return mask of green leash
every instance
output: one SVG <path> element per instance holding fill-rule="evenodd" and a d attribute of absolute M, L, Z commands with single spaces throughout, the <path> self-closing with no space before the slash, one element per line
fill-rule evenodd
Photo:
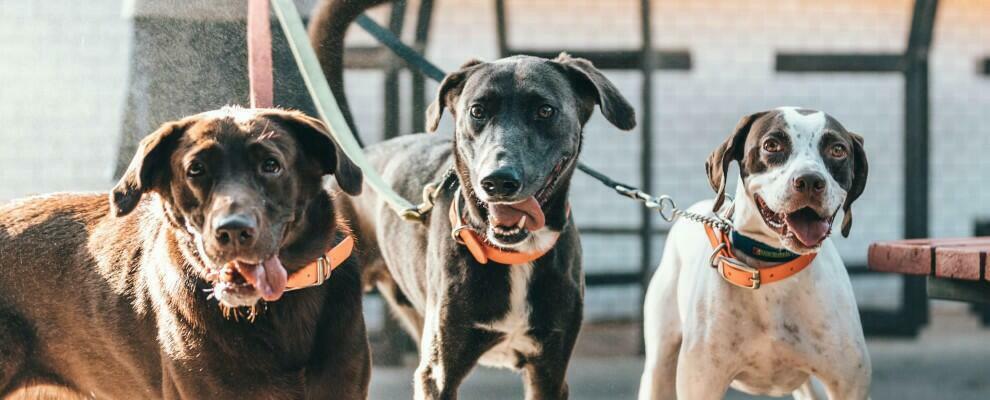
<path fill-rule="evenodd" d="M 423 215 L 419 208 L 395 192 L 371 166 L 362 149 L 350 130 L 332 93 L 310 42 L 299 13 L 292 0 L 271 0 L 272 6 L 283 30 L 294 58 L 321 120 L 327 124 L 330 133 L 345 153 L 363 172 L 365 181 L 382 197 L 394 212 L 404 219 L 409 220 L 420 221 Z"/>

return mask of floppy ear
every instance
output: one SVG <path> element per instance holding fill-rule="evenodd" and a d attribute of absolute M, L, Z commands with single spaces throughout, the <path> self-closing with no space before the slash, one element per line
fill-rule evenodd
<path fill-rule="evenodd" d="M 740 161 L 743 157 L 743 151 L 746 139 L 754 121 L 755 121 L 767 112 L 760 112 L 745 116 L 738 123 L 733 132 L 716 150 L 711 153 L 707 160 L 705 165 L 707 174 L 712 188 L 716 191 L 716 196 L 712 211 L 718 212 L 724 202 L 727 180 L 725 176 L 732 161 Z"/>
<path fill-rule="evenodd" d="M 618 128 L 624 130 L 632 130 L 636 125 L 635 110 L 621 94 L 617 88 L 589 61 L 585 59 L 572 57 L 566 53 L 561 53 L 554 61 L 564 67 L 571 79 L 583 94 L 590 95 L 599 106 L 604 117 Z"/>
<path fill-rule="evenodd" d="M 163 179 L 169 169 L 169 158 L 177 140 L 191 123 L 191 121 L 183 120 L 166 123 L 157 130 L 142 139 L 129 165 L 111 192 L 109 198 L 111 212 L 116 216 L 124 216 L 131 212 L 138 204 L 143 194 L 163 183 Z"/>
<path fill-rule="evenodd" d="M 466 80 L 483 62 L 476 59 L 471 59 L 462 65 L 458 70 L 447 75 L 440 84 L 435 100 L 429 105 L 426 111 L 426 127 L 428 132 L 434 132 L 438 127 L 444 108 L 453 108 Z"/>
<path fill-rule="evenodd" d="M 341 149 L 341 147 L 330 134 L 323 122 L 298 111 L 271 109 L 259 115 L 275 121 L 290 129 L 306 153 L 320 162 L 323 174 L 333 174 L 336 180 L 343 191 L 351 195 L 361 194 L 363 178 L 363 172 L 349 158 Z"/>
<path fill-rule="evenodd" d="M 865 189 L 868 173 L 868 164 L 864 148 L 864 140 L 862 136 L 855 133 L 849 132 L 852 142 L 852 148 L 854 175 L 852 184 L 848 192 L 843 205 L 843 220 L 841 230 L 843 237 L 848 237 L 852 223 L 852 219 L 851 204 L 862 194 Z"/>

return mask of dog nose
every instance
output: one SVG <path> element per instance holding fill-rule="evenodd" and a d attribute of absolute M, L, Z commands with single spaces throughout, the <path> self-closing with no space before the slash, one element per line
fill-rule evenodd
<path fill-rule="evenodd" d="M 219 218 L 215 223 L 214 231 L 217 242 L 224 247 L 235 248 L 253 245 L 256 237 L 257 225 L 254 218 L 248 215 L 242 214 L 234 214 Z"/>
<path fill-rule="evenodd" d="M 817 194 L 823 192 L 826 186 L 825 179 L 820 173 L 808 173 L 795 177 L 792 182 L 793 188 L 800 193 L 813 193 Z"/>
<path fill-rule="evenodd" d="M 521 179 L 520 174 L 515 168 L 503 167 L 497 169 L 481 180 L 481 185 L 486 194 L 493 196 L 511 196 L 520 190 L 521 186 Z"/>

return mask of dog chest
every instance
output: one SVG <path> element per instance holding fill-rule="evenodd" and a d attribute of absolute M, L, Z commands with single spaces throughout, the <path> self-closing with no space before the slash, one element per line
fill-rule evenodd
<path fill-rule="evenodd" d="M 504 317 L 491 323 L 476 323 L 477 328 L 500 333 L 504 335 L 502 340 L 483 355 L 479 361 L 482 365 L 514 369 L 518 366 L 520 354 L 529 356 L 539 352 L 539 346 L 528 334 L 530 327 L 529 321 L 530 309 L 527 298 L 529 284 L 534 268 L 532 264 L 510 266 L 509 274 L 510 282 L 509 288 L 510 292 L 508 297 L 509 305 L 508 310 Z"/>

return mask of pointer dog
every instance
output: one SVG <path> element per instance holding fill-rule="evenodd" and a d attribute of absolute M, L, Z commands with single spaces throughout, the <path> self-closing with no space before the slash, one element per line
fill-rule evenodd
<path fill-rule="evenodd" d="M 336 147 L 321 123 L 300 113 L 273 109 L 224 108 L 166 124 L 143 140 L 132 162 L 108 198 L 107 194 L 56 194 L 17 201 L 0 208 L 0 398 L 13 393 L 54 397 L 74 395 L 97 398 L 200 398 L 267 399 L 312 398 L 365 399 L 370 371 L 369 352 L 362 315 L 360 271 L 351 261 L 341 265 L 323 285 L 306 288 L 299 275 L 344 238 L 346 229 L 337 224 L 329 193 L 322 189 L 322 176 L 333 173 L 342 190 L 353 195 L 361 190 L 362 174 Z"/>
<path fill-rule="evenodd" d="M 872 372 L 851 284 L 842 260 L 828 236 L 838 210 L 844 210 L 842 233 L 847 236 L 852 222 L 851 206 L 864 190 L 868 167 L 861 136 L 846 130 L 837 120 L 822 112 L 796 108 L 781 108 L 744 117 L 726 141 L 712 153 L 706 165 L 710 182 L 717 193 L 715 200 L 698 203 L 689 210 L 698 213 L 728 215 L 732 223 L 732 251 L 736 259 L 752 267 L 763 268 L 783 263 L 783 259 L 812 260 L 803 270 L 799 266 L 790 271 L 764 269 L 756 277 L 773 282 L 754 290 L 736 286 L 720 275 L 723 270 L 712 268 L 713 243 L 702 224 L 682 220 L 673 225 L 661 264 L 648 289 L 644 312 L 646 359 L 639 399 L 721 399 L 729 386 L 753 394 L 781 396 L 790 393 L 799 398 L 815 398 L 811 378 L 820 381 L 831 399 L 866 399 Z M 732 205 L 723 209 L 728 166 L 737 160 L 741 174 Z M 760 286 L 746 272 L 743 286 Z M 737 273 L 728 267 L 726 274 Z"/>

